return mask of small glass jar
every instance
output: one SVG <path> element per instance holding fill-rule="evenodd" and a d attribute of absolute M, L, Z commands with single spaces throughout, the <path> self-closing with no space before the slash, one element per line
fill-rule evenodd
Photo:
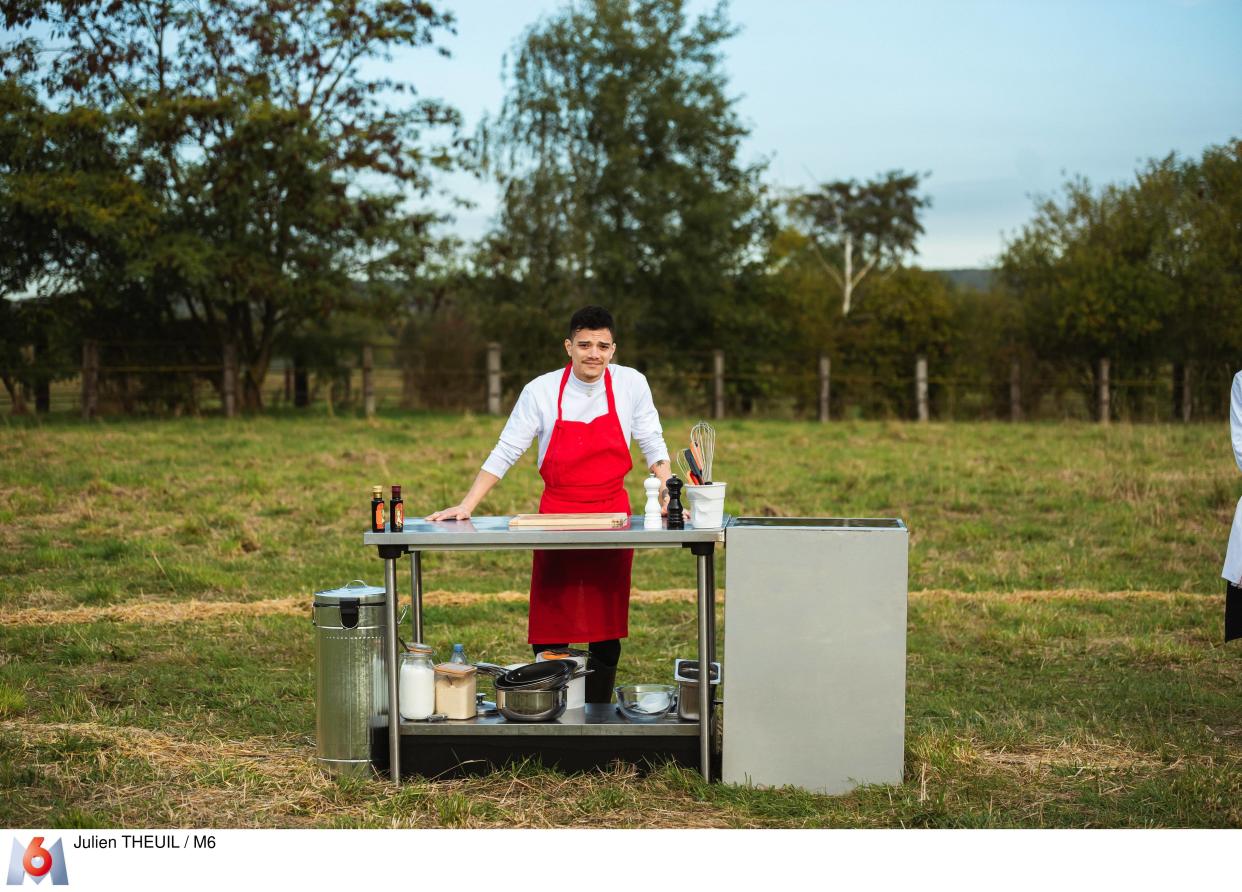
<path fill-rule="evenodd" d="M 477 670 L 475 666 L 452 663 L 440 663 L 435 668 L 435 710 L 450 720 L 461 720 L 474 718 L 477 712 Z"/>
<path fill-rule="evenodd" d="M 433 661 L 434 651 L 428 646 L 421 644 L 413 644 L 409 650 L 401 655 L 399 686 L 399 704 L 401 717 L 406 720 L 417 721 L 426 719 L 435 712 L 435 669 Z"/>

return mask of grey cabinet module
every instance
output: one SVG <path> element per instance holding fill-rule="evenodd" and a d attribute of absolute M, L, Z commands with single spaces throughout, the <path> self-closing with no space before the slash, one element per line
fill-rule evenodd
<path fill-rule="evenodd" d="M 899 519 L 736 518 L 726 531 L 726 577 L 724 661 L 725 707 L 721 779 L 727 782 L 765 786 L 793 785 L 816 792 L 840 794 L 867 783 L 900 783 L 903 775 L 908 533 Z"/>

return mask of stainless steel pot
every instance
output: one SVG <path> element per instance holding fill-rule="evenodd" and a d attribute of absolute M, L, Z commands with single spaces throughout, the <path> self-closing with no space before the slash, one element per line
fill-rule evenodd
<path fill-rule="evenodd" d="M 554 689 L 529 689 L 523 688 L 513 689 L 497 688 L 495 699 L 497 710 L 508 720 L 518 722 L 542 722 L 555 721 L 565 712 L 568 700 L 568 687 L 566 683 Z"/>
<path fill-rule="evenodd" d="M 679 718 L 685 721 L 699 721 L 699 686 L 700 674 L 698 661 L 680 659 L 675 662 L 675 680 L 679 684 L 677 710 Z M 719 662 L 712 662 L 710 666 L 711 703 L 714 707 L 720 703 L 716 696 L 721 679 L 721 667 Z"/>

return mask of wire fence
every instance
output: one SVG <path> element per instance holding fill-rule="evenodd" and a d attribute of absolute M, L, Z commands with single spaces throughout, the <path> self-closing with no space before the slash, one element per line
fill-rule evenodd
<path fill-rule="evenodd" d="M 820 357 L 778 357 L 714 351 L 702 354 L 679 353 L 676 358 L 631 356 L 627 362 L 645 373 L 660 411 L 665 415 L 827 420 L 896 419 L 951 421 L 992 420 L 1060 420 L 1152 422 L 1218 420 L 1227 417 L 1233 363 L 1204 361 L 1186 367 L 1018 360 L 998 369 L 964 369 L 922 358 L 893 360 L 878 367 Z M 256 385 L 226 350 L 217 361 L 188 357 L 165 345 L 87 342 L 80 365 L 33 363 L 2 370 L 11 414 L 197 416 L 315 408 L 332 413 L 434 411 L 508 414 L 526 382 L 557 367 L 559 357 L 550 353 L 546 363 L 505 364 L 502 344 L 466 354 L 456 363 L 391 344 L 360 345 L 341 354 L 332 365 L 304 366 L 287 357 L 274 357 Z"/>

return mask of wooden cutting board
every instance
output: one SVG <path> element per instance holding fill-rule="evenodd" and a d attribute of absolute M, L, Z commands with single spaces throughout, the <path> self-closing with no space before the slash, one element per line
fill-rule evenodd
<path fill-rule="evenodd" d="M 513 517 L 509 523 L 510 528 L 528 528 L 532 527 L 570 529 L 619 529 L 628 526 L 628 515 L 621 513 L 551 513 L 547 514 L 520 514 Z"/>

